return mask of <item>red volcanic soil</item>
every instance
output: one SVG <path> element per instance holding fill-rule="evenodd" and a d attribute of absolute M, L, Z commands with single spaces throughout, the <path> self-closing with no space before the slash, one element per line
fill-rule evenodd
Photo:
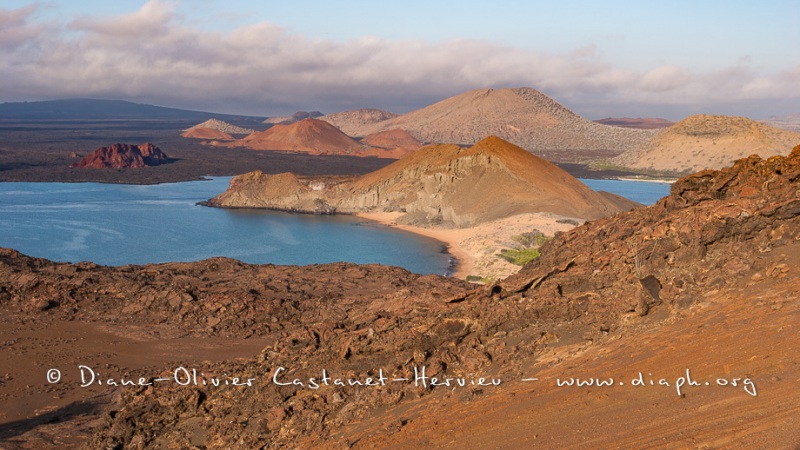
<path fill-rule="evenodd" d="M 332 125 L 324 121 L 308 118 L 289 125 L 276 125 L 263 132 L 256 132 L 236 142 L 249 148 L 257 150 L 275 150 L 292 151 L 313 154 L 351 154 L 362 145 L 348 136 Z"/>
<path fill-rule="evenodd" d="M 383 137 L 376 137 L 383 145 L 376 146 L 359 142 L 344 133 L 328 122 L 312 118 L 308 118 L 291 124 L 277 124 L 262 132 L 255 132 L 245 138 L 225 143 L 213 143 L 219 145 L 234 147 L 244 147 L 255 150 L 284 151 L 303 153 L 314 155 L 333 155 L 389 158 L 398 159 L 414 151 L 417 147 L 410 148 L 392 145 L 392 141 L 413 145 L 413 137 L 404 138 L 399 134 L 390 134 Z"/>
<path fill-rule="evenodd" d="M 86 156 L 77 163 L 71 165 L 71 167 L 78 168 L 141 168 L 153 166 L 168 162 L 170 158 L 157 147 L 149 142 L 141 145 L 119 144 L 120 143 L 97 149 Z"/>
<path fill-rule="evenodd" d="M 226 140 L 235 139 L 231 135 L 222 131 L 204 127 L 200 127 L 198 128 L 192 128 L 188 130 L 181 134 L 181 136 L 186 138 L 207 139 L 217 139 Z"/>

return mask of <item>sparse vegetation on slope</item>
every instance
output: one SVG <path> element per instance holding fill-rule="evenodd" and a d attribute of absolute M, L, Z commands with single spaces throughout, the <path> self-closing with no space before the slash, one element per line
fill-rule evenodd
<path fill-rule="evenodd" d="M 659 132 L 651 142 L 646 142 L 639 147 L 613 159 L 614 163 L 637 170 L 657 171 L 692 172 L 707 169 L 717 169 L 728 166 L 736 160 L 754 154 L 765 157 L 776 154 L 787 155 L 794 146 L 800 144 L 800 134 L 771 127 L 763 123 L 740 117 L 704 115 L 695 115 L 687 118 Z"/>

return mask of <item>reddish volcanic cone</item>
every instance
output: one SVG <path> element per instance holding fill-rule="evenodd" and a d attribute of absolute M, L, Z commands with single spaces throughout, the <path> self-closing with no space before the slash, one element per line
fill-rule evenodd
<path fill-rule="evenodd" d="M 181 136 L 186 138 L 207 139 L 215 139 L 228 140 L 235 139 L 231 135 L 222 131 L 210 128 L 202 127 L 194 127 L 185 131 Z"/>
<path fill-rule="evenodd" d="M 259 150 L 277 150 L 301 152 L 313 154 L 339 154 L 343 155 L 355 153 L 361 146 L 358 142 L 351 138 L 329 123 L 317 119 L 310 118 L 288 125 L 276 125 L 263 132 L 256 132 L 238 141 L 249 148 Z"/>

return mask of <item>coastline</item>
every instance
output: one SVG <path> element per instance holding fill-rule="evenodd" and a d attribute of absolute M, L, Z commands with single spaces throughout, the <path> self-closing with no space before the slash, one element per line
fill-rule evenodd
<path fill-rule="evenodd" d="M 523 213 L 465 228 L 427 228 L 398 224 L 397 219 L 403 213 L 371 212 L 354 213 L 355 216 L 387 226 L 432 238 L 445 243 L 448 252 L 456 260 L 455 271 L 448 276 L 464 280 L 471 275 L 491 280 L 503 279 L 519 271 L 521 267 L 499 257 L 499 252 L 503 249 L 517 248 L 518 244 L 513 237 L 530 232 L 539 232 L 546 236 L 553 237 L 556 233 L 567 231 L 575 227 L 575 223 L 584 222 L 578 219 L 567 220 L 563 217 L 549 213 Z"/>
<path fill-rule="evenodd" d="M 679 179 L 678 178 L 670 179 L 662 178 L 664 179 L 654 178 L 648 178 L 650 179 L 627 177 L 616 177 L 609 179 L 620 181 L 644 182 L 653 183 L 668 184 L 672 184 Z"/>
<path fill-rule="evenodd" d="M 386 226 L 406 231 L 438 240 L 442 242 L 446 245 L 447 251 L 455 260 L 454 272 L 448 276 L 463 280 L 471 273 L 475 262 L 473 257 L 460 246 L 460 242 L 467 238 L 469 233 L 469 229 L 457 229 L 425 228 L 408 225 L 397 224 L 396 219 L 403 213 L 395 212 L 361 212 L 354 214 L 357 217 L 376 222 Z"/>

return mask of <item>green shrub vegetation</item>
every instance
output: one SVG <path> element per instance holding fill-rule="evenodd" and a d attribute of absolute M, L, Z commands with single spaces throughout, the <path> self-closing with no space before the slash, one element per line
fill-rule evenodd
<path fill-rule="evenodd" d="M 539 257 L 541 252 L 536 248 L 526 248 L 522 249 L 502 249 L 499 256 L 513 264 L 522 266 Z"/>
<path fill-rule="evenodd" d="M 524 247 L 539 247 L 550 239 L 541 232 L 535 229 L 534 231 L 512 236 L 511 239 L 520 244 Z"/>

